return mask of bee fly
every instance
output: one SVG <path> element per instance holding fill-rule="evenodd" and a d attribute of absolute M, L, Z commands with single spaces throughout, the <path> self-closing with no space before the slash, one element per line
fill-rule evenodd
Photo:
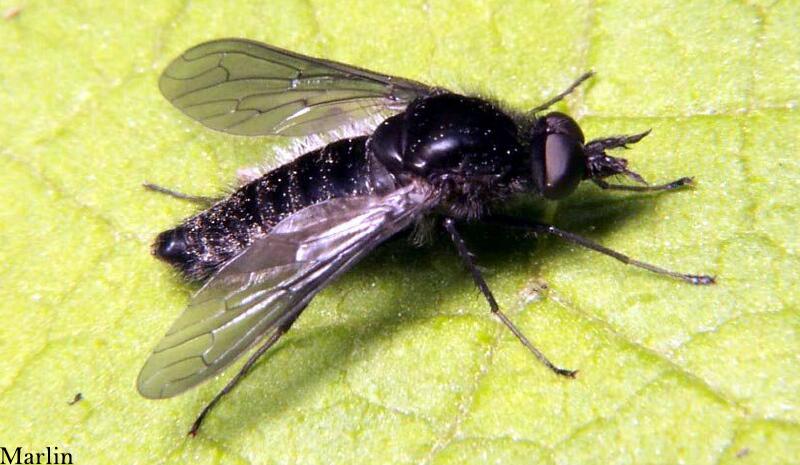
<path fill-rule="evenodd" d="M 327 60 L 309 57 L 243 39 L 222 39 L 195 46 L 173 61 L 163 73 L 158 84 L 165 97 L 181 111 L 212 129 L 238 135 L 337 136 L 340 138 L 246 183 L 224 200 L 193 197 L 153 185 L 146 186 L 175 196 L 208 203 L 208 208 L 158 236 L 153 247 L 154 255 L 181 270 L 188 279 L 204 283 L 147 360 L 138 378 L 138 390 L 145 398 L 171 398 L 218 373 L 253 346 L 261 344 L 239 372 L 203 410 L 189 432 L 195 435 L 208 411 L 239 382 L 256 361 L 287 332 L 315 294 L 387 239 L 431 217 L 445 230 L 495 316 L 545 365 L 556 374 L 573 378 L 576 372 L 556 366 L 528 340 L 500 309 L 457 228 L 458 222 L 479 220 L 550 235 L 599 252 L 631 265 L 698 285 L 715 283 L 712 276 L 683 274 L 638 261 L 582 237 L 535 220 L 490 214 L 490 207 L 520 194 L 558 200 L 572 193 L 581 181 L 590 180 L 601 188 L 639 192 L 672 190 L 691 183 L 690 177 L 661 185 L 649 185 L 629 168 L 626 160 L 608 155 L 605 151 L 638 142 L 648 133 L 586 140 L 580 126 L 569 116 L 556 112 L 540 114 L 592 75 L 587 72 L 562 93 L 525 114 L 506 110 L 489 101 Z M 639 185 L 610 184 L 606 177 L 625 175 Z M 377 127 L 356 123 L 384 117 Z M 347 126 L 352 134 L 342 135 Z"/>

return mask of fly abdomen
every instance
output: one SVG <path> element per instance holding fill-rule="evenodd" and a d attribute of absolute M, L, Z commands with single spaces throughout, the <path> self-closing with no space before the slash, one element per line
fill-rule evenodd
<path fill-rule="evenodd" d="M 292 161 L 273 170 L 241 189 L 249 192 L 255 196 L 261 218 L 261 223 L 265 233 L 288 215 L 311 205 L 337 197 L 365 194 L 371 192 L 369 170 L 365 145 L 366 136 L 334 142 L 320 149 L 303 155 Z"/>
<path fill-rule="evenodd" d="M 369 163 L 366 147 L 366 136 L 334 142 L 318 150 L 307 153 L 290 162 L 275 169 L 241 187 L 230 196 L 171 230 L 165 231 L 158 236 L 153 247 L 155 255 L 179 268 L 190 279 L 201 280 L 211 274 L 290 214 L 309 206 L 332 198 L 368 194 L 373 190 L 374 174 L 369 172 L 376 163 Z"/>

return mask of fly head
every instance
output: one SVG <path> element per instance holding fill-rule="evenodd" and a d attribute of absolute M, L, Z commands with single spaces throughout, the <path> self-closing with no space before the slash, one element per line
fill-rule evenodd
<path fill-rule="evenodd" d="M 531 171 L 534 184 L 541 195 L 548 199 L 560 199 L 572 193 L 583 180 L 597 180 L 616 175 L 625 175 L 638 182 L 645 182 L 640 176 L 627 168 L 628 160 L 608 155 L 605 150 L 616 148 L 627 148 L 627 144 L 638 142 L 647 135 L 650 131 L 630 136 L 624 136 L 596 139 L 586 143 L 584 134 L 575 120 L 561 112 L 552 112 L 536 119 L 529 136 L 531 151 Z"/>

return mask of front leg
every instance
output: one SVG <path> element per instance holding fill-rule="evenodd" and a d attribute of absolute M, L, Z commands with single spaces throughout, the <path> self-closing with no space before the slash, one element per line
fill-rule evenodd
<path fill-rule="evenodd" d="M 488 219 L 489 222 L 509 227 L 527 230 L 535 233 L 552 235 L 577 245 L 585 247 L 611 257 L 625 264 L 633 266 L 666 276 L 682 280 L 695 285 L 706 285 L 715 284 L 714 276 L 681 273 L 673 271 L 635 259 L 581 236 L 561 229 L 551 225 L 521 218 L 498 215 Z"/>
<path fill-rule="evenodd" d="M 559 375 L 574 378 L 578 370 L 570 370 L 558 367 L 551 362 L 548 358 L 531 343 L 528 339 L 511 321 L 500 309 L 492 293 L 484 279 L 479 269 L 475 266 L 472 255 L 469 251 L 464 240 L 458 232 L 455 225 L 455 221 L 451 218 L 444 218 L 444 227 L 449 234 L 456 247 L 458 253 L 467 268 L 471 274 L 476 285 L 489 303 L 492 313 L 497 316 L 500 320 L 517 338 L 522 344 L 530 350 L 537 359 L 555 373 Z"/>
<path fill-rule="evenodd" d="M 601 179 L 591 179 L 596 185 L 605 190 L 616 190 L 636 192 L 644 192 L 667 191 L 678 189 L 685 186 L 690 186 L 694 184 L 693 178 L 689 177 L 684 177 L 671 182 L 659 185 L 633 185 L 611 184 Z"/>
<path fill-rule="evenodd" d="M 592 140 L 585 145 L 586 163 L 587 170 L 585 179 L 590 180 L 602 189 L 638 192 L 670 191 L 695 184 L 692 177 L 684 177 L 661 185 L 649 185 L 642 176 L 628 168 L 628 161 L 623 158 L 613 157 L 606 154 L 607 150 L 619 148 L 627 149 L 629 145 L 639 142 L 651 132 L 650 130 L 637 134 L 610 137 Z M 624 175 L 641 185 L 628 185 L 608 183 L 603 179 L 614 175 Z"/>

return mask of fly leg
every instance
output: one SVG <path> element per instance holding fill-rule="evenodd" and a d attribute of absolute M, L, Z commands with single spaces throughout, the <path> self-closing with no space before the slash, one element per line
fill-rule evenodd
<path fill-rule="evenodd" d="M 692 177 L 684 177 L 661 185 L 649 185 L 641 175 L 629 169 L 627 160 L 606 155 L 607 150 L 619 148 L 627 149 L 629 144 L 637 143 L 649 134 L 650 130 L 641 133 L 630 135 L 609 137 L 590 141 L 585 145 L 584 150 L 587 155 L 589 168 L 588 178 L 603 190 L 614 190 L 638 192 L 670 191 L 695 184 Z M 601 178 L 616 175 L 625 175 L 641 185 L 626 185 L 609 183 Z"/>
<path fill-rule="evenodd" d="M 536 233 L 553 235 L 566 241 L 596 251 L 620 261 L 625 264 L 644 269 L 662 275 L 682 280 L 695 285 L 706 285 L 715 284 L 714 276 L 689 274 L 676 272 L 634 259 L 626 255 L 601 245 L 589 239 L 573 233 L 568 232 L 551 225 L 521 218 L 502 216 L 494 216 L 486 221 L 509 227 L 527 230 Z"/>
<path fill-rule="evenodd" d="M 473 256 L 469 251 L 464 240 L 458 232 L 455 226 L 455 221 L 450 218 L 444 218 L 444 226 L 451 237 L 459 255 L 471 274 L 475 283 L 488 302 L 492 313 L 497 316 L 500 320 L 517 338 L 525 347 L 529 349 L 538 360 L 555 373 L 559 375 L 574 378 L 578 370 L 570 370 L 559 367 L 555 365 L 540 351 L 536 348 L 520 330 L 511 321 L 500 309 L 492 293 L 479 270 L 474 263 Z"/>
<path fill-rule="evenodd" d="M 141 184 L 145 189 L 167 195 L 178 199 L 185 200 L 203 205 L 204 206 L 208 207 L 219 201 L 220 199 L 211 197 L 201 196 L 197 196 L 180 192 L 147 182 Z"/>
<path fill-rule="evenodd" d="M 632 185 L 612 184 L 600 179 L 594 179 L 592 180 L 596 185 L 605 190 L 616 190 L 636 192 L 668 191 L 678 189 L 685 186 L 690 186 L 694 184 L 693 178 L 689 177 L 684 177 L 671 182 L 659 185 Z"/>
<path fill-rule="evenodd" d="M 582 83 L 594 75 L 594 71 L 588 71 L 583 74 L 562 92 L 552 98 L 529 111 L 530 114 L 535 114 L 545 110 L 556 103 L 560 101 L 575 90 Z"/>
<path fill-rule="evenodd" d="M 247 361 L 241 369 L 209 403 L 203 409 L 194 422 L 188 434 L 192 436 L 196 436 L 204 419 L 217 403 L 237 385 L 248 373 L 253 366 L 265 353 L 269 349 L 288 331 L 305 308 L 303 307 L 278 327 Z"/>

